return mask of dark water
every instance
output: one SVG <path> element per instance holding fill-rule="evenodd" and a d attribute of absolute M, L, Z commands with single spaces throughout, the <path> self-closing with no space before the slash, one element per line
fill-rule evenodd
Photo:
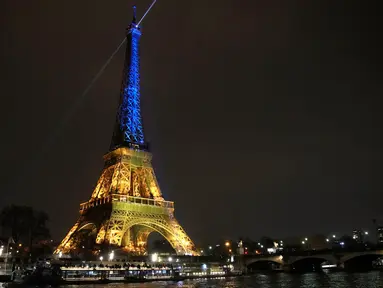
<path fill-rule="evenodd" d="M 67 285 L 61 287 L 68 288 L 166 288 L 180 288 L 178 287 L 190 288 L 254 288 L 258 287 L 263 288 L 289 288 L 308 287 L 312 288 L 316 287 L 351 288 L 383 288 L 383 272 L 373 271 L 365 273 L 353 273 L 351 274 L 343 272 L 329 273 L 287 274 L 283 273 L 271 274 L 260 274 L 252 276 L 248 276 L 233 278 L 209 279 L 189 280 L 181 282 L 158 282 L 133 284 L 79 285 Z M 4 283 L 0 283 L 0 288 L 4 287 Z M 15 284 L 11 284 L 7 287 L 13 287 Z"/>
<path fill-rule="evenodd" d="M 177 283 L 173 282 L 157 282 L 141 284 L 118 284 L 77 286 L 73 285 L 65 287 L 70 288 L 122 288 L 154 288 L 161 287 L 174 288 L 178 287 L 191 288 L 219 288 L 223 287 L 228 288 L 254 288 L 258 287 L 265 288 L 272 288 L 276 287 L 285 288 L 310 287 L 310 288 L 317 287 L 352 288 L 383 288 L 383 272 L 373 271 L 365 273 L 356 273 L 350 274 L 341 272 L 331 273 L 311 273 L 298 275 L 281 273 L 273 274 L 260 274 L 252 276 L 248 276 L 228 279 L 211 279 L 189 280 Z"/>

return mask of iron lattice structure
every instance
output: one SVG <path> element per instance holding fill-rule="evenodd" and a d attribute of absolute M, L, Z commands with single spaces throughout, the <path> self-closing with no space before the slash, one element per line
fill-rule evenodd
<path fill-rule="evenodd" d="M 114 133 L 112 138 L 111 149 L 113 149 L 121 145 L 130 145 L 134 144 L 143 147 L 145 143 L 140 106 L 140 66 L 139 43 L 141 35 L 140 28 L 136 25 L 135 16 L 127 32 L 127 38 L 126 55 L 124 65 L 121 89 L 120 94 L 119 107 L 117 115 Z"/>
<path fill-rule="evenodd" d="M 198 255 L 193 243 L 174 217 L 174 203 L 163 199 L 151 162 L 151 155 L 148 151 L 145 143 L 140 112 L 139 53 L 139 41 L 141 33 L 135 22 L 135 16 L 127 34 L 127 46 L 119 106 L 110 151 L 104 157 L 105 164 L 101 175 L 91 196 L 90 200 L 80 205 L 80 217 L 55 251 L 56 254 L 80 253 L 84 248 L 90 250 L 94 253 L 101 250 L 105 245 L 119 247 L 132 254 L 143 255 L 147 254 L 147 238 L 154 231 L 160 233 L 172 246 L 178 254 L 189 254 Z"/>

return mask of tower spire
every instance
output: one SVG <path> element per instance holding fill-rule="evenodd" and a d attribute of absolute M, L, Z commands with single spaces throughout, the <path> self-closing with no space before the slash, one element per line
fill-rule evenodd
<path fill-rule="evenodd" d="M 133 5 L 133 18 L 132 23 L 135 24 L 136 24 L 136 5 Z"/>
<path fill-rule="evenodd" d="M 133 18 L 132 22 L 127 30 L 127 42 L 120 95 L 119 105 L 110 150 L 114 149 L 121 146 L 138 148 L 146 150 L 147 146 L 145 142 L 142 121 L 140 105 L 140 66 L 139 43 L 141 35 L 140 27 L 136 23 L 136 6 L 133 6 Z"/>

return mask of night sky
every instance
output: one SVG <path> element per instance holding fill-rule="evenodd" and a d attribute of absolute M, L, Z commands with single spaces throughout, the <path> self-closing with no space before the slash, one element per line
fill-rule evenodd
<path fill-rule="evenodd" d="M 381 107 L 382 85 L 382 70 L 378 57 L 378 41 L 382 33 L 378 29 L 378 1 L 320 0 L 315 1 L 195 0 L 159 0 L 143 23 L 141 47 L 142 110 L 146 138 L 150 142 L 154 168 L 165 198 L 176 203 L 176 216 L 196 244 L 208 243 L 223 238 L 249 237 L 255 239 L 264 236 L 281 237 L 331 232 L 350 232 L 354 228 L 372 229 L 372 217 L 383 220 L 382 201 Z M 109 148 L 118 101 L 125 48 L 121 49 L 85 98 L 80 95 L 124 37 L 126 28 L 131 21 L 133 0 L 93 1 L 1 0 L 0 13 L 3 50 L 0 66 L 1 120 L 1 176 L 0 208 L 11 203 L 28 205 L 48 211 L 53 238 L 60 240 L 77 219 L 79 204 L 88 200 L 103 167 L 102 156 Z M 152 1 L 139 0 L 138 15 L 142 15 Z"/>

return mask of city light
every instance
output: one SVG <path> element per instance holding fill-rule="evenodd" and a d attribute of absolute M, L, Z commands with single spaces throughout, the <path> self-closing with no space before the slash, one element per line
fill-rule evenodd
<path fill-rule="evenodd" d="M 172 257 L 169 257 L 168 260 L 168 262 L 172 262 L 173 258 L 172 260 Z"/>
<path fill-rule="evenodd" d="M 112 261 L 114 258 L 114 251 L 111 251 L 110 255 L 109 253 L 109 261 Z"/>
<path fill-rule="evenodd" d="M 302 244 L 305 244 L 305 241 L 302 241 Z"/>
<path fill-rule="evenodd" d="M 368 231 L 365 231 L 365 235 L 368 235 Z"/>
<path fill-rule="evenodd" d="M 99 260 L 102 261 L 103 261 L 103 256 L 100 256 Z"/>
<path fill-rule="evenodd" d="M 305 238 L 305 241 L 308 241 L 308 238 Z"/>
<path fill-rule="evenodd" d="M 152 254 L 151 259 L 152 262 L 157 262 L 158 260 L 158 255 L 159 254 L 156 253 Z"/>
<path fill-rule="evenodd" d="M 326 239 L 326 242 L 329 242 L 329 239 Z"/>
<path fill-rule="evenodd" d="M 59 254 L 59 258 L 63 257 L 62 256 L 62 252 L 60 250 Z"/>
<path fill-rule="evenodd" d="M 276 253 L 276 248 L 267 248 L 267 252 L 271 254 Z"/>
<path fill-rule="evenodd" d="M 343 246 L 344 246 L 345 243 L 344 242 L 340 242 L 340 245 Z"/>
<path fill-rule="evenodd" d="M 229 247 L 230 246 L 230 242 L 227 241 L 225 244 L 226 247 Z"/>
<path fill-rule="evenodd" d="M 332 235 L 333 238 L 336 238 L 336 235 Z"/>
<path fill-rule="evenodd" d="M 212 248 L 212 246 L 209 246 L 209 250 L 213 249 Z"/>

